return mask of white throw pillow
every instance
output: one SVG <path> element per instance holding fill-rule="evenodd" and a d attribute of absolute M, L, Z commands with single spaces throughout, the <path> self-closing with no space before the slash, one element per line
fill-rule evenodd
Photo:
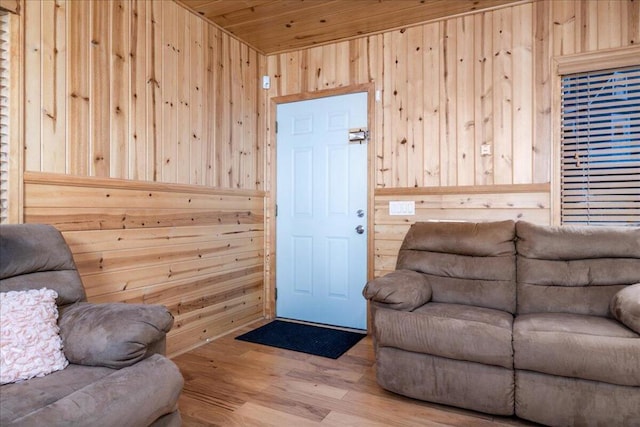
<path fill-rule="evenodd" d="M 57 292 L 44 288 L 39 290 L 17 291 L 12 291 L 0 293 L 0 384 L 10 383 L 35 377 L 40 377 L 58 370 L 63 369 L 69 364 L 62 350 L 62 342 L 57 324 L 58 313 L 56 304 Z"/>

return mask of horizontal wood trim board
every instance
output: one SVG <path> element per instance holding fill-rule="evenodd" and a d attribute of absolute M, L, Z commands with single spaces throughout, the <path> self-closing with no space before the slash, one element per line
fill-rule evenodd
<path fill-rule="evenodd" d="M 376 188 L 374 191 L 374 197 L 383 196 L 408 196 L 431 195 L 449 195 L 472 194 L 525 193 L 550 192 L 550 183 L 541 183 L 539 184 L 524 184 L 502 185 L 483 185 L 461 186 L 423 187 L 384 188 Z"/>
<path fill-rule="evenodd" d="M 102 178 L 87 176 L 81 176 L 42 172 L 24 172 L 24 184 L 31 184 L 71 186 L 90 188 L 96 188 L 134 190 L 179 193 L 201 194 L 210 195 L 251 197 L 266 197 L 266 192 L 261 190 L 229 189 L 209 187 L 200 185 L 175 184 L 150 181 L 142 181 L 111 178 Z"/>
<path fill-rule="evenodd" d="M 640 46 L 629 46 L 621 48 L 605 49 L 589 52 L 582 52 L 577 54 L 558 56 L 553 58 L 554 68 L 556 74 L 563 75 L 578 73 L 600 69 L 610 69 L 631 66 L 640 64 Z"/>
<path fill-rule="evenodd" d="M 20 1 L 18 0 L 0 0 L 0 11 L 5 11 L 16 14 L 19 14 L 21 9 L 20 6 Z"/>

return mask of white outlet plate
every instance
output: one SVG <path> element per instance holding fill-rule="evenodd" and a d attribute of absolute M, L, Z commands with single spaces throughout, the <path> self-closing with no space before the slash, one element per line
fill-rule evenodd
<path fill-rule="evenodd" d="M 415 201 L 389 201 L 389 215 L 415 215 Z"/>
<path fill-rule="evenodd" d="M 483 144 L 479 147 L 481 148 L 480 152 L 481 156 L 487 156 L 491 155 L 491 145 L 489 144 Z"/>

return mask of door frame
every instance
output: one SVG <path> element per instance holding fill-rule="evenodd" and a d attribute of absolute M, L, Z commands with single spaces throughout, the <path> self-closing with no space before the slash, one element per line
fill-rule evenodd
<path fill-rule="evenodd" d="M 367 214 L 367 280 L 371 280 L 373 276 L 374 256 L 373 231 L 374 219 L 373 210 L 374 206 L 373 187 L 375 172 L 373 168 L 373 157 L 375 153 L 374 142 L 376 138 L 375 131 L 375 86 L 372 82 L 338 88 L 274 97 L 270 99 L 268 126 L 267 132 L 269 139 L 267 154 L 266 178 L 268 191 L 266 192 L 265 213 L 266 234 L 265 239 L 264 312 L 264 316 L 268 319 L 276 318 L 276 300 L 275 296 L 276 282 L 276 222 L 275 217 L 277 194 L 277 166 L 276 162 L 277 146 L 276 122 L 277 118 L 277 105 L 281 104 L 349 94 L 363 92 L 367 92 L 367 117 L 369 133 L 369 138 L 367 150 Z"/>

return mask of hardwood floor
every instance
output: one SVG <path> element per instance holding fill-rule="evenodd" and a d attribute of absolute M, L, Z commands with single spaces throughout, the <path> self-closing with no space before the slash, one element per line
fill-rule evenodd
<path fill-rule="evenodd" d="M 268 322 L 259 321 L 201 347 L 173 359 L 184 375 L 185 385 L 179 404 L 185 427 L 196 426 L 341 426 L 525 426 L 534 425 L 515 419 L 498 417 L 412 400 L 383 390 L 376 383 L 372 341 L 370 337 L 364 339 L 337 360 L 324 358 L 235 340 L 234 337 Z"/>

